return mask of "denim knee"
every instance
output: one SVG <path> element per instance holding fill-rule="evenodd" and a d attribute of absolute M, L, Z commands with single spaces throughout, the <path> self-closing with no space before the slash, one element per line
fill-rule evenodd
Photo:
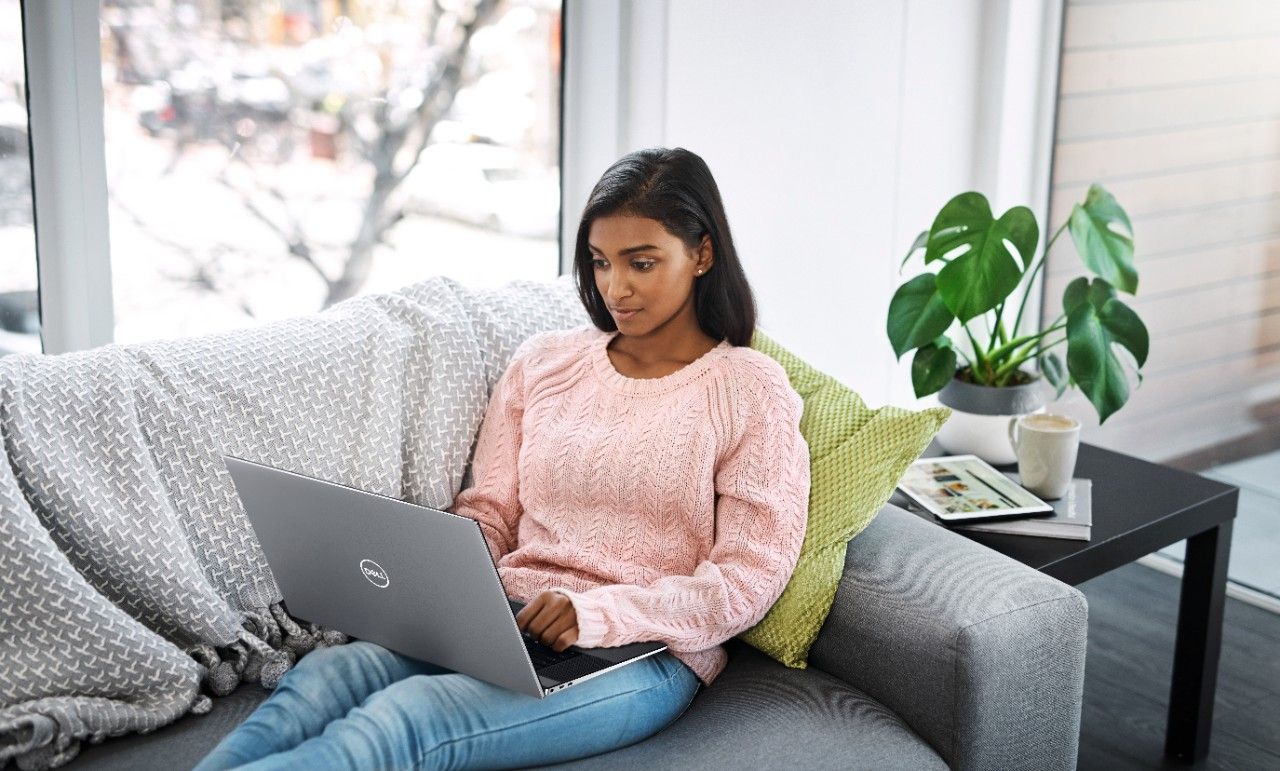
<path fill-rule="evenodd" d="M 355 641 L 312 651 L 299 659 L 280 681 L 280 686 L 288 685 L 293 688 L 305 687 L 312 683 L 327 685 L 337 682 L 356 682 L 388 666 L 395 654 L 383 647 L 366 641 Z"/>

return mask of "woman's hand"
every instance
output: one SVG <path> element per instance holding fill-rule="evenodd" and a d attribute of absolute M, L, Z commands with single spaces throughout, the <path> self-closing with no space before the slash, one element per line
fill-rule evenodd
<path fill-rule="evenodd" d="M 553 591 L 543 591 L 536 596 L 516 614 L 517 625 L 522 631 L 526 631 L 543 644 L 558 652 L 562 651 L 577 641 L 579 633 L 576 620 L 576 613 L 570 600 L 563 595 Z"/>

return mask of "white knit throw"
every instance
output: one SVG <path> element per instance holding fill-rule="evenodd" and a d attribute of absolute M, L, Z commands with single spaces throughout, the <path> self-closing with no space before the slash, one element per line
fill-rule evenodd
<path fill-rule="evenodd" d="M 498 289 L 473 290 L 440 275 L 395 292 L 354 297 L 320 313 L 226 333 L 143 344 L 114 345 L 54 356 L 19 354 L 0 358 L 0 426 L 8 461 L 0 469 L 0 768 L 12 759 L 24 770 L 56 767 L 76 756 L 80 740 L 153 730 L 192 712 L 201 713 L 244 680 L 271 687 L 298 657 L 317 647 L 345 642 L 341 631 L 300 626 L 280 608 L 281 597 L 220 456 L 224 453 L 443 509 L 469 480 L 469 460 L 490 393 L 518 344 L 534 333 L 589 322 L 569 275 L 548 282 L 514 281 Z"/>

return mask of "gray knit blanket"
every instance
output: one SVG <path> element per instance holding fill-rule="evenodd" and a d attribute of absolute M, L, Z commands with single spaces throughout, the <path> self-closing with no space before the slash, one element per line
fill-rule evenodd
<path fill-rule="evenodd" d="M 470 459 L 490 393 L 519 343 L 536 332 L 589 323 L 569 275 L 548 282 L 514 281 L 498 289 L 469 289 L 446 277 L 435 277 L 399 291 L 351 298 L 320 313 L 226 333 L 143 344 L 117 344 L 55 356 L 21 354 L 0 358 L 0 427 L 8 462 L 0 468 L 0 768 L 40 769 L 60 766 L 76 756 L 81 741 L 155 730 L 191 712 L 202 714 L 244 680 L 272 688 L 286 669 L 310 650 L 347 641 L 342 631 L 300 625 L 280 608 L 282 597 L 260 550 L 221 456 L 225 453 L 442 509 L 470 482 Z"/>

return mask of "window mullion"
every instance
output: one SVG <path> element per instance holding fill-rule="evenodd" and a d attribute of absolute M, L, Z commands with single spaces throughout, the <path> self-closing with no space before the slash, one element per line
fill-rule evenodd
<path fill-rule="evenodd" d="M 51 354 L 95 347 L 112 341 L 114 330 L 107 205 L 98 0 L 26 0 L 23 4 L 24 30 L 42 339 L 44 351 Z"/>

